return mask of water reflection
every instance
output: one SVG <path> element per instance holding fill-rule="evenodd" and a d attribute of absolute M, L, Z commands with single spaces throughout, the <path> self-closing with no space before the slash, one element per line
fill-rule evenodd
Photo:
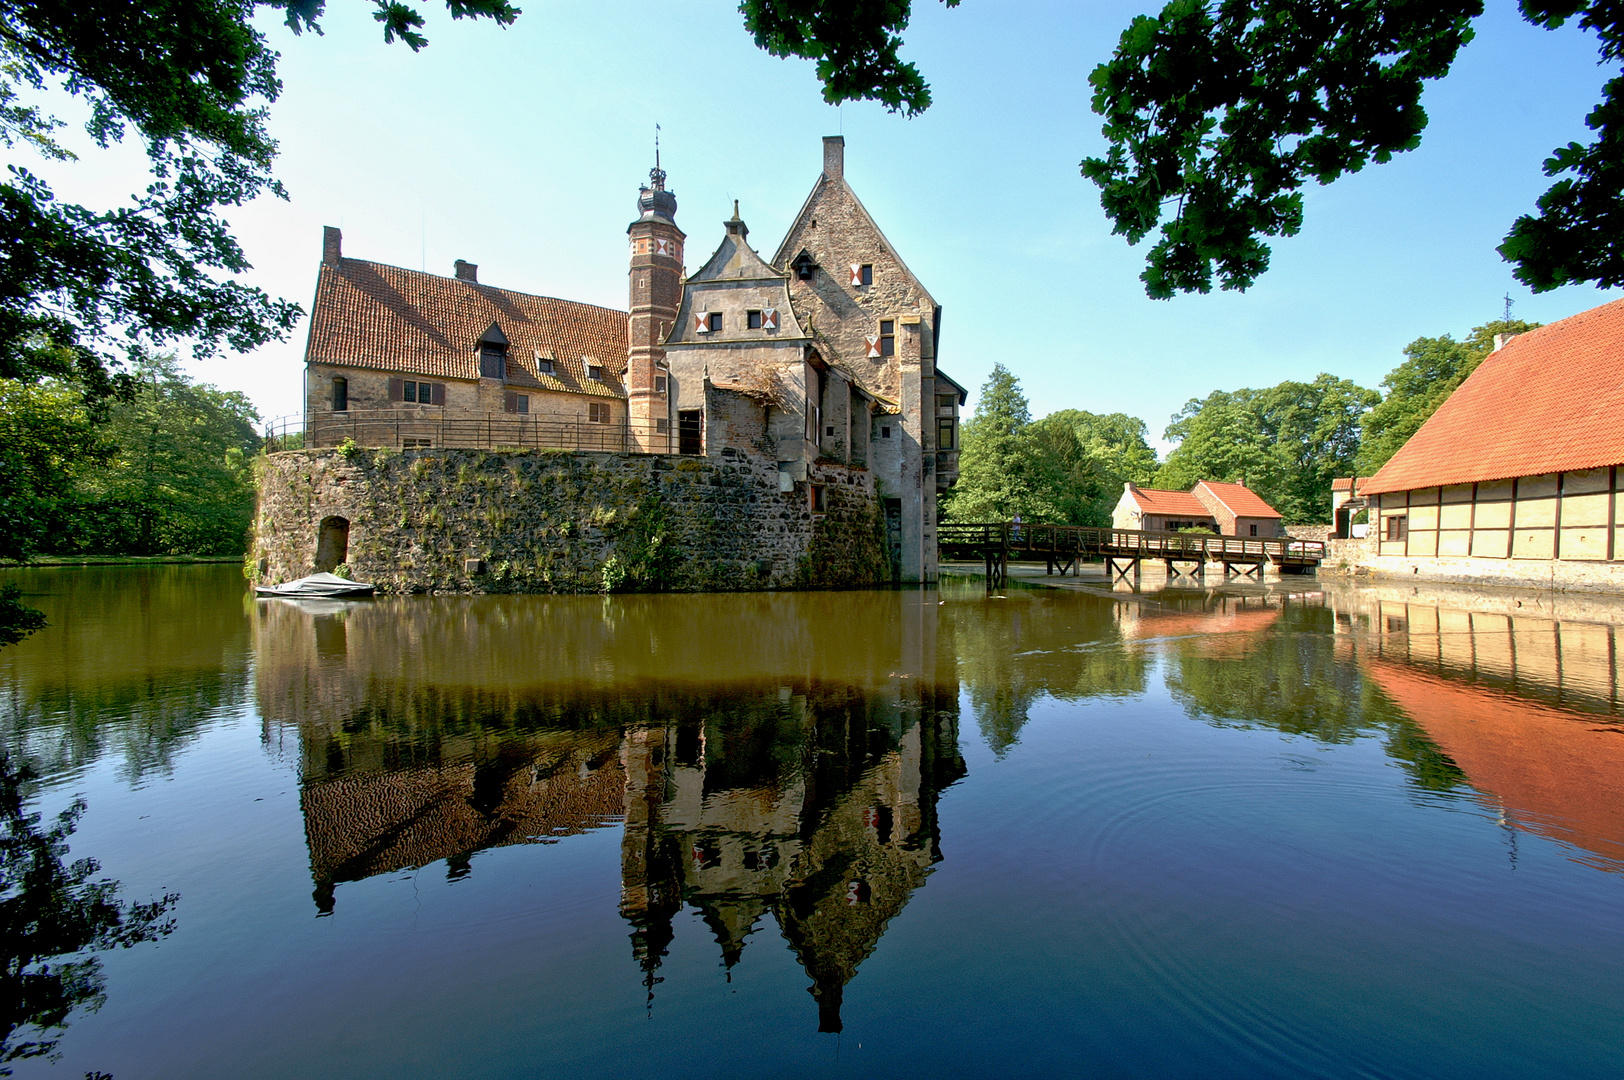
<path fill-rule="evenodd" d="M 131 781 L 171 771 L 175 754 L 211 718 L 248 700 L 250 642 L 243 604 L 241 571 L 236 565 L 25 568 L 5 571 L 5 580 L 21 584 L 26 602 L 47 614 L 48 629 L 0 652 L 0 741 L 12 755 L 42 777 L 77 772 L 106 755 L 115 755 L 122 778 Z"/>
<path fill-rule="evenodd" d="M 713 933 L 725 969 L 738 964 L 747 941 L 770 917 L 811 978 L 821 1031 L 840 1031 L 842 990 L 941 854 L 935 812 L 939 792 L 964 774 L 957 733 L 957 682 L 938 642 L 939 602 L 933 593 L 683 597 L 681 616 L 666 597 L 449 598 L 311 605 L 269 600 L 257 606 L 258 694 L 269 739 L 297 739 L 303 816 L 318 911 L 333 912 L 339 884 L 443 860 L 452 879 L 470 874 L 472 854 L 495 845 L 548 843 L 585 830 L 623 822 L 621 907 L 651 1005 L 678 912 L 691 905 Z"/>
<path fill-rule="evenodd" d="M 1328 593 L 1327 608 L 1335 622 L 1341 652 L 1357 658 L 1358 667 L 1388 701 L 1409 716 L 1508 827 L 1552 838 L 1583 850 L 1582 861 L 1602 869 L 1624 871 L 1624 725 L 1620 725 L 1618 630 L 1612 623 L 1584 619 L 1612 613 L 1604 606 L 1568 600 L 1569 611 L 1553 611 L 1512 596 L 1377 587 Z"/>

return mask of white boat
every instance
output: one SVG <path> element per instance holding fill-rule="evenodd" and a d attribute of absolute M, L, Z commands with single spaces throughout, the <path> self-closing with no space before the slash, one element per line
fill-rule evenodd
<path fill-rule="evenodd" d="M 329 573 L 319 573 L 282 584 L 273 586 L 256 586 L 255 593 L 260 596 L 295 598 L 334 598 L 372 595 L 376 591 L 373 584 L 352 581 Z"/>

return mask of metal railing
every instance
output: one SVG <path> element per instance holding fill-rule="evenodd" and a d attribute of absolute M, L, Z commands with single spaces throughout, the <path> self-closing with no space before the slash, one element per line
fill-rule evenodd
<path fill-rule="evenodd" d="M 658 422 L 563 420 L 552 417 L 502 413 L 440 415 L 412 410 L 351 410 L 288 416 L 268 422 L 265 433 L 267 452 L 312 448 L 331 448 L 348 442 L 366 448 L 555 449 L 669 454 L 682 452 L 677 431 L 660 428 Z"/>
<path fill-rule="evenodd" d="M 1201 534 L 1020 523 L 966 523 L 948 522 L 938 524 L 938 547 L 981 550 L 992 549 L 1037 555 L 1111 555 L 1119 557 L 1191 559 L 1201 558 L 1207 561 L 1267 561 L 1275 563 L 1310 563 L 1324 560 L 1326 548 L 1325 542 L 1280 538 L 1248 538 Z"/>

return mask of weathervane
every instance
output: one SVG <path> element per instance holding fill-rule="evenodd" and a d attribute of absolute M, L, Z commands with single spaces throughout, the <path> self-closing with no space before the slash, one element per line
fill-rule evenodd
<path fill-rule="evenodd" d="M 657 190 L 664 190 L 664 182 L 666 178 L 666 173 L 660 166 L 660 153 L 659 140 L 661 128 L 660 124 L 656 123 L 655 140 L 655 165 L 650 174 L 651 185 Z"/>

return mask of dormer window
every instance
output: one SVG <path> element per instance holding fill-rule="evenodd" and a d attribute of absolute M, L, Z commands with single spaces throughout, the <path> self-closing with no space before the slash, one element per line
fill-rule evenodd
<path fill-rule="evenodd" d="M 548 355 L 544 355 L 539 349 L 534 351 L 534 357 L 536 369 L 539 374 L 555 374 L 556 370 L 554 359 Z"/>
<path fill-rule="evenodd" d="M 588 380 L 599 381 L 603 381 L 603 366 L 595 364 L 590 364 L 586 367 Z"/>
<path fill-rule="evenodd" d="M 480 378 L 505 379 L 505 363 L 509 342 L 499 325 L 493 322 L 477 343 L 479 356 Z"/>

